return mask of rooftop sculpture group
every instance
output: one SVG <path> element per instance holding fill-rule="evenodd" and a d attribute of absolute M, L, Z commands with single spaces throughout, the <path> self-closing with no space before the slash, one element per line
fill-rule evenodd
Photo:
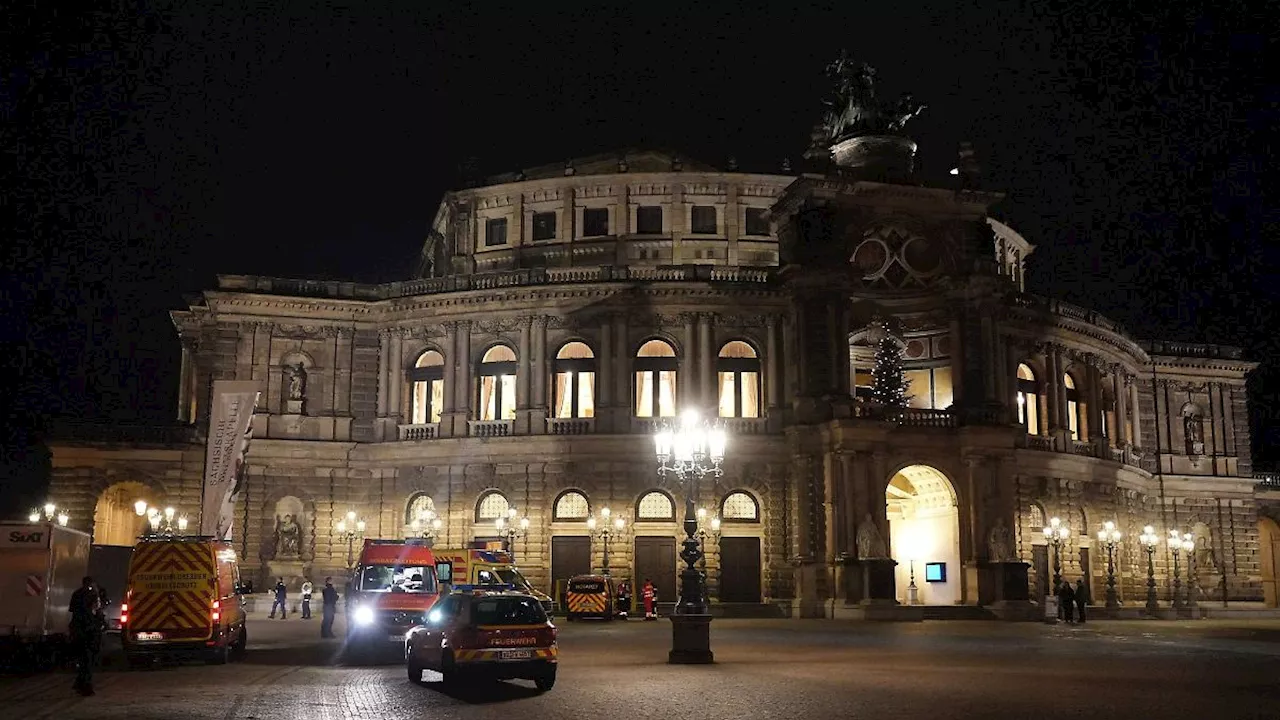
<path fill-rule="evenodd" d="M 927 107 L 915 102 L 910 94 L 905 94 L 893 101 L 876 97 L 875 79 L 876 71 L 869 64 L 852 61 L 844 51 L 839 58 L 827 66 L 826 74 L 834 83 L 832 96 L 823 101 L 827 109 L 815 132 L 815 141 L 819 140 L 828 147 L 849 138 L 864 135 L 891 135 L 901 133 L 907 123 Z"/>

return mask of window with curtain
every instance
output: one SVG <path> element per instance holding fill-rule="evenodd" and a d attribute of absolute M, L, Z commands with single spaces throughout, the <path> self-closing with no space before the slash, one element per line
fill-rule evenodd
<path fill-rule="evenodd" d="M 513 350 L 505 345 L 495 345 L 487 350 L 477 368 L 477 401 L 478 419 L 484 421 L 514 419 L 516 398 L 516 356 Z"/>
<path fill-rule="evenodd" d="M 676 413 L 676 388 L 678 361 L 673 347 L 664 341 L 655 339 L 645 342 L 638 350 L 635 361 L 635 417 L 674 417 Z"/>
<path fill-rule="evenodd" d="M 1025 427 L 1028 434 L 1040 434 L 1039 411 L 1039 400 L 1040 390 L 1038 381 L 1033 370 L 1026 363 L 1020 363 L 1017 370 L 1017 394 L 1016 398 L 1019 422 Z"/>
<path fill-rule="evenodd" d="M 482 522 L 495 520 L 500 517 L 504 518 L 508 517 L 509 501 L 501 491 L 493 490 L 482 495 L 477 502 L 475 517 L 477 522 Z"/>
<path fill-rule="evenodd" d="M 1072 440 L 1080 440 L 1080 397 L 1075 380 L 1069 373 L 1064 373 L 1062 381 L 1064 385 L 1067 403 L 1068 425 Z"/>
<path fill-rule="evenodd" d="M 720 350 L 717 362 L 718 379 L 719 417 L 727 417 L 760 418 L 760 361 L 756 352 L 750 345 L 742 341 L 732 341 L 725 344 Z"/>
<path fill-rule="evenodd" d="M 553 417 L 560 418 L 594 418 L 594 393 L 596 373 L 596 361 L 590 347 L 582 342 L 574 341 L 567 343 L 560 348 L 553 363 L 555 390 Z"/>
<path fill-rule="evenodd" d="M 660 491 L 651 491 L 642 496 L 638 502 L 636 516 L 636 521 L 675 521 L 675 513 L 674 504 L 670 496 Z"/>
<path fill-rule="evenodd" d="M 428 350 L 419 355 L 413 367 L 407 373 L 412 390 L 411 422 L 415 424 L 439 423 L 443 404 L 443 381 L 444 359 L 440 351 Z"/>

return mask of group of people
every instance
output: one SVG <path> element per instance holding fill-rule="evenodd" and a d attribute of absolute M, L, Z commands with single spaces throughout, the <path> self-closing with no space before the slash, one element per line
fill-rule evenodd
<path fill-rule="evenodd" d="M 644 616 L 646 620 L 657 620 L 657 592 L 650 579 L 646 579 L 641 590 L 641 600 L 644 610 Z M 616 586 L 616 606 L 618 610 L 618 616 L 624 619 L 628 618 L 632 602 L 632 592 L 630 583 L 624 580 Z"/>
<path fill-rule="evenodd" d="M 1078 579 L 1074 586 L 1068 581 L 1061 581 L 1054 593 L 1058 599 L 1058 619 L 1070 623 L 1078 622 L 1082 624 L 1086 623 L 1086 608 L 1089 599 L 1087 590 L 1082 579 Z"/>
<path fill-rule="evenodd" d="M 326 577 L 324 587 L 321 592 L 322 610 L 321 637 L 326 638 L 335 637 L 332 628 L 336 613 L 339 596 L 331 577 Z M 286 619 L 288 592 L 282 578 L 278 578 L 275 586 L 272 591 L 273 603 L 268 617 L 274 620 L 278 608 L 281 619 Z M 312 619 L 311 605 L 314 587 L 310 579 L 305 579 L 301 587 L 301 619 Z"/>

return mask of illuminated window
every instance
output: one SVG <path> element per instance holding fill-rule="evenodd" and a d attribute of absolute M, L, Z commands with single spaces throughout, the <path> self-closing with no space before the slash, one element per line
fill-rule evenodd
<path fill-rule="evenodd" d="M 636 521 L 675 521 L 674 503 L 669 495 L 659 491 L 652 491 L 642 496 L 637 506 Z"/>
<path fill-rule="evenodd" d="M 435 517 L 435 512 L 434 503 L 431 497 L 423 493 L 420 493 L 413 496 L 406 506 L 405 523 L 409 524 L 415 519 L 422 521 L 426 521 Z"/>
<path fill-rule="evenodd" d="M 1016 397 L 1019 422 L 1025 427 L 1028 434 L 1040 434 L 1039 411 L 1039 384 L 1033 371 L 1026 363 L 1018 365 L 1017 374 L 1017 393 Z"/>
<path fill-rule="evenodd" d="M 567 343 L 560 348 L 553 363 L 555 382 L 555 402 L 553 416 L 557 418 L 594 418 L 594 392 L 596 372 L 596 361 L 590 348 L 584 343 L 575 341 Z"/>
<path fill-rule="evenodd" d="M 475 516 L 477 522 L 491 521 L 500 517 L 504 518 L 508 516 L 509 501 L 501 492 L 494 490 L 486 493 L 481 496 L 477 503 Z"/>
<path fill-rule="evenodd" d="M 1063 381 L 1067 403 L 1068 426 L 1072 440 L 1080 440 L 1080 400 L 1079 393 L 1074 379 L 1070 374 L 1064 373 Z"/>
<path fill-rule="evenodd" d="M 635 417 L 674 417 L 676 413 L 676 388 L 678 361 L 674 350 L 671 345 L 661 340 L 649 340 L 642 345 L 637 353 L 635 363 Z"/>
<path fill-rule="evenodd" d="M 870 400 L 874 382 L 871 367 L 867 366 L 852 366 L 853 378 L 852 383 L 854 391 L 854 396 Z"/>
<path fill-rule="evenodd" d="M 1029 524 L 1033 531 L 1038 532 L 1046 526 L 1045 512 L 1039 504 L 1033 503 L 1028 509 Z"/>
<path fill-rule="evenodd" d="M 719 417 L 733 417 L 756 418 L 760 417 L 759 399 L 760 393 L 760 361 L 754 349 L 743 341 L 732 341 L 721 347 L 717 363 L 719 394 Z"/>
<path fill-rule="evenodd" d="M 738 491 L 729 494 L 723 499 L 721 510 L 721 518 L 726 521 L 751 522 L 759 522 L 759 507 L 754 497 L 745 492 Z"/>
<path fill-rule="evenodd" d="M 585 494 L 572 490 L 562 493 L 554 504 L 553 520 L 585 520 L 590 514 L 589 502 Z"/>
<path fill-rule="evenodd" d="M 496 345 L 487 350 L 478 366 L 477 379 L 477 403 L 478 419 L 484 421 L 515 419 L 516 387 L 516 357 L 514 351 L 504 345 Z"/>
<path fill-rule="evenodd" d="M 439 423 L 443 404 L 443 381 L 444 359 L 440 352 L 433 350 L 428 350 L 419 355 L 413 368 L 408 371 L 408 379 L 412 386 L 412 395 L 411 422 L 415 424 Z"/>
<path fill-rule="evenodd" d="M 905 370 L 904 375 L 908 385 L 906 393 L 909 397 L 908 407 L 919 408 L 945 409 L 953 405 L 953 386 L 950 366 L 938 366 L 940 367 Z"/>

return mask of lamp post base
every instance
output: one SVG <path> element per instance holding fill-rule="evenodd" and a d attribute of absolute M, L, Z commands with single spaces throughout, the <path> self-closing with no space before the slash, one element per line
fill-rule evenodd
<path fill-rule="evenodd" d="M 715 661 L 710 647 L 709 629 L 712 617 L 710 614 L 698 614 L 692 615 L 676 614 L 669 617 L 672 623 L 672 647 L 669 653 L 668 664 L 710 664 Z"/>

